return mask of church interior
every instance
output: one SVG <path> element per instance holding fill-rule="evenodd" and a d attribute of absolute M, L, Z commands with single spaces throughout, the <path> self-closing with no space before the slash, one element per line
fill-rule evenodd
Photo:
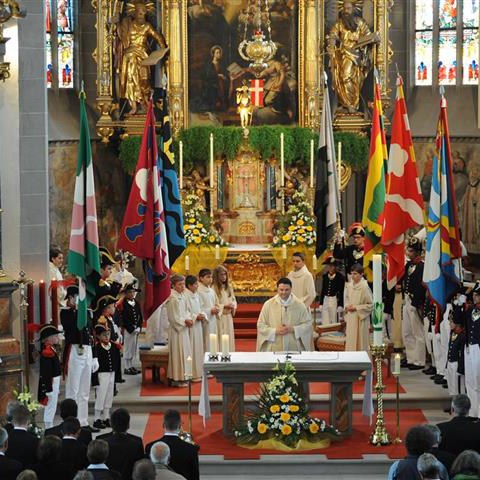
<path fill-rule="evenodd" d="M 0 0 L 0 478 L 9 478 L 237 479 L 304 478 L 375 479 L 480 479 L 480 195 L 479 0 Z M 46 450 L 61 449 L 51 438 L 82 440 L 82 432 L 90 435 L 77 469 L 61 470 L 69 462 L 56 457 L 57 475 L 45 476 Z M 27 430 L 36 447 L 29 462 L 14 447 L 16 430 Z M 131 444 L 114 444 L 124 414 Z M 182 440 L 181 448 L 164 440 L 172 435 Z M 68 399 L 75 400 L 74 414 L 67 414 Z M 112 470 L 109 477 L 98 476 L 98 469 Z M 100 462 L 98 455 L 106 443 L 108 451 Z"/>

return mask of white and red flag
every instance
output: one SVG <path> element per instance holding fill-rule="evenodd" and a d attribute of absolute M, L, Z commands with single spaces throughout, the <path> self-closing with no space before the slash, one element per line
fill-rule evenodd
<path fill-rule="evenodd" d="M 397 90 L 396 99 L 392 121 L 392 128 L 388 167 L 386 201 L 384 209 L 384 221 L 381 242 L 387 255 L 387 283 L 389 290 L 404 276 L 405 252 L 405 234 L 409 229 L 424 224 L 424 204 L 420 188 L 413 145 L 404 95 L 402 77 L 397 76 Z"/>
<path fill-rule="evenodd" d="M 264 80 L 258 79 L 252 79 L 250 85 L 251 101 L 253 106 L 262 107 L 264 106 Z"/>

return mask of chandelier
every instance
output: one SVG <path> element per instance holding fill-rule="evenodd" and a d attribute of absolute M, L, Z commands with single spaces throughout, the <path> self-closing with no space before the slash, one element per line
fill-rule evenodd
<path fill-rule="evenodd" d="M 250 62 L 249 66 L 257 77 L 268 66 L 267 62 L 273 58 L 277 50 L 277 45 L 271 40 L 271 25 L 268 4 L 268 0 L 249 1 L 247 12 L 245 16 L 244 37 L 238 48 L 240 56 L 245 60 Z M 247 40 L 247 31 L 250 23 L 253 29 L 253 33 L 250 40 Z M 263 30 L 262 25 L 266 26 L 266 35 Z M 264 3 L 264 7 L 262 9 L 262 3 Z"/>

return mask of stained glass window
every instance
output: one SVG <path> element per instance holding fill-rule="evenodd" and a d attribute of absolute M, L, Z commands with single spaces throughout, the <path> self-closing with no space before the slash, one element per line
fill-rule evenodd
<path fill-rule="evenodd" d="M 478 36 L 479 20 L 479 0 L 418 0 L 414 1 L 415 9 L 415 24 L 416 28 L 415 37 L 415 85 L 432 85 L 432 83 L 445 85 L 478 84 L 479 40 Z M 434 12 L 438 12 L 438 24 L 434 20 Z M 457 48 L 460 41 L 462 48 Z"/>

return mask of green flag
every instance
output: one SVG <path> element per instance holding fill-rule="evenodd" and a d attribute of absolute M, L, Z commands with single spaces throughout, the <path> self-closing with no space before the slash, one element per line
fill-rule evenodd
<path fill-rule="evenodd" d="M 100 272 L 100 266 L 98 232 L 93 168 L 90 137 L 85 102 L 85 94 L 82 90 L 80 94 L 80 127 L 79 142 L 71 229 L 68 257 L 68 271 L 78 277 L 79 287 L 79 295 L 77 325 L 80 330 L 87 325 L 87 307 L 95 293 L 95 285 L 89 276 L 93 271 Z"/>

